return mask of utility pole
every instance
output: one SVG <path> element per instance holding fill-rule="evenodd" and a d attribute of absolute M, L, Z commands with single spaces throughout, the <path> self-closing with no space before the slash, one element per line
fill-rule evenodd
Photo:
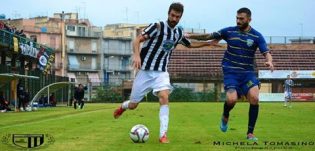
<path fill-rule="evenodd" d="M 63 78 L 65 75 L 65 19 L 64 21 L 65 16 L 64 11 L 62 11 L 61 16 L 61 32 L 62 38 L 61 36 L 62 40 L 61 38 L 62 46 L 62 56 L 61 54 L 62 62 L 62 71 L 61 71 Z"/>

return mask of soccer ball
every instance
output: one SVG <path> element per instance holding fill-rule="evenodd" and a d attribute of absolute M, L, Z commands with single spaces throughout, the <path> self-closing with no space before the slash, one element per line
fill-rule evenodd
<path fill-rule="evenodd" d="M 141 124 L 140 124 L 133 126 L 130 132 L 130 136 L 131 140 L 135 143 L 144 143 L 148 140 L 149 136 L 149 131 L 147 127 Z"/>
<path fill-rule="evenodd" d="M 32 108 L 28 106 L 28 108 L 27 106 L 25 110 L 29 112 L 32 111 Z"/>

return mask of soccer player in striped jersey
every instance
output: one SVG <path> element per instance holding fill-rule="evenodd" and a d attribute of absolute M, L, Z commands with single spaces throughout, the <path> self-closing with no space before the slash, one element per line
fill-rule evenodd
<path fill-rule="evenodd" d="M 227 49 L 222 60 L 222 68 L 224 76 L 224 86 L 226 93 L 226 100 L 224 104 L 224 109 L 223 114 L 221 118 L 221 122 L 220 127 L 221 131 L 226 132 L 228 127 L 229 113 L 233 108 L 238 98 L 243 95 L 246 97 L 250 104 L 249 111 L 249 116 L 247 136 L 247 140 L 258 140 L 253 134 L 254 129 L 258 115 L 259 107 L 258 101 L 259 91 L 259 87 L 260 83 L 256 76 L 255 69 L 256 66 L 255 61 L 255 53 L 257 48 L 259 48 L 260 52 L 266 59 L 265 65 L 273 72 L 274 67 L 272 61 L 272 57 L 265 41 L 261 33 L 260 33 L 249 25 L 251 18 L 251 11 L 247 8 L 242 8 L 237 11 L 236 22 L 238 26 L 229 27 L 225 28 L 213 33 L 209 34 L 195 35 L 197 34 L 189 34 L 185 35 L 187 38 L 203 40 L 209 40 L 214 39 L 218 42 L 222 39 L 227 42 Z"/>
<path fill-rule="evenodd" d="M 293 107 L 291 106 L 292 92 L 292 87 L 294 84 L 293 80 L 290 78 L 290 75 L 287 75 L 287 78 L 284 83 L 284 92 L 285 100 L 284 105 L 286 108 L 288 101 L 289 103 L 289 107 Z"/>
<path fill-rule="evenodd" d="M 179 43 L 180 43 L 187 47 L 195 48 L 212 45 L 212 43 L 207 41 L 191 42 L 184 37 L 184 34 L 182 29 L 176 26 L 179 22 L 183 14 L 184 6 L 180 3 L 172 3 L 169 8 L 168 15 L 168 21 L 153 23 L 143 30 L 143 32 L 134 40 L 133 47 L 134 52 L 133 59 L 133 65 L 135 69 L 140 69 L 137 74 L 134 81 L 130 98 L 130 100 L 123 102 L 121 106 L 114 111 L 114 118 L 117 118 L 121 116 L 123 112 L 129 109 L 133 110 L 137 107 L 139 103 L 147 93 L 153 90 L 153 94 L 159 98 L 160 106 L 159 118 L 160 120 L 160 143 L 168 143 L 169 141 L 166 135 L 167 134 L 169 118 L 169 95 L 173 88 L 170 83 L 169 73 L 167 72 L 167 68 L 172 52 Z M 144 42 L 142 47 L 140 52 L 140 42 Z"/>

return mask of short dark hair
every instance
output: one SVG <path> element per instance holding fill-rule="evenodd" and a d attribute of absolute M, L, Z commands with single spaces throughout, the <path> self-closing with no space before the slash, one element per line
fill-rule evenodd
<path fill-rule="evenodd" d="M 250 9 L 249 9 L 245 7 L 241 8 L 237 11 L 238 14 L 243 13 L 247 14 L 248 17 L 251 17 L 251 13 Z"/>
<path fill-rule="evenodd" d="M 177 12 L 179 12 L 183 14 L 184 10 L 184 6 L 180 3 L 179 2 L 175 2 L 170 5 L 168 13 L 172 12 L 170 11 L 173 10 Z"/>

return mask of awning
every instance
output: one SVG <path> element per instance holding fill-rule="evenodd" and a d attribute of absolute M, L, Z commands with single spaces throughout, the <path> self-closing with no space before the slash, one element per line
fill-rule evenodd
<path fill-rule="evenodd" d="M 74 80 L 73 82 L 77 82 L 77 81 L 76 77 L 74 73 L 68 73 L 69 80 L 71 83 L 71 79 L 75 79 Z"/>
<path fill-rule="evenodd" d="M 89 79 L 92 85 L 92 86 L 99 85 L 100 85 L 101 81 L 98 74 L 96 73 L 87 73 Z"/>

